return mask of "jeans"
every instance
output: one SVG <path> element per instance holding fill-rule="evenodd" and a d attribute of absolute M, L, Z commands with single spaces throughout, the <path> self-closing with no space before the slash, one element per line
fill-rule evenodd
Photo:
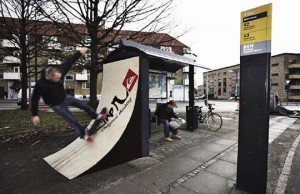
<path fill-rule="evenodd" d="M 164 119 L 160 119 L 160 122 L 164 124 L 164 136 L 167 137 L 165 138 L 170 137 L 170 130 L 172 133 L 172 135 L 177 135 L 178 131 L 178 129 L 174 129 L 170 127 L 169 122 L 168 120 Z"/>
<path fill-rule="evenodd" d="M 83 110 L 93 119 L 95 119 L 98 115 L 88 104 L 82 101 L 71 96 L 66 96 L 65 100 L 60 104 L 55 106 L 51 107 L 56 113 L 63 117 L 66 121 L 70 123 L 72 127 L 78 135 L 82 138 L 84 137 L 85 133 L 84 129 L 81 126 L 78 121 L 74 118 L 72 114 L 68 108 L 68 106 L 71 106 L 82 109 Z"/>

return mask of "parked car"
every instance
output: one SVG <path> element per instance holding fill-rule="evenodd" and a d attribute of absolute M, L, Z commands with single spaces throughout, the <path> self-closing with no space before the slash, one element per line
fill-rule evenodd
<path fill-rule="evenodd" d="M 17 100 L 17 105 L 21 105 L 22 95 L 22 89 L 20 89 L 18 93 Z M 27 105 L 29 105 L 29 90 L 27 87 Z M 31 95 L 32 93 L 32 92 L 34 88 L 31 89 Z"/>
<path fill-rule="evenodd" d="M 74 97 L 84 101 L 89 101 L 90 99 L 90 95 L 75 95 Z M 97 100 L 100 101 L 101 97 L 101 95 L 97 95 Z"/>
<path fill-rule="evenodd" d="M 234 101 L 239 100 L 239 96 L 233 96 L 229 98 L 230 101 Z"/>

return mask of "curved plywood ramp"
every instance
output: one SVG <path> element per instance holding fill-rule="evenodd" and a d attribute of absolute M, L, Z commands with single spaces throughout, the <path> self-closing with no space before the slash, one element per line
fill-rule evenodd
<path fill-rule="evenodd" d="M 101 100 L 96 111 L 99 112 L 104 107 L 108 107 L 109 114 L 108 118 L 104 124 L 100 128 L 93 142 L 87 142 L 80 139 L 79 138 L 61 150 L 49 156 L 44 158 L 45 161 L 61 174 L 70 179 L 75 178 L 92 167 L 99 162 L 102 158 L 108 154 L 119 140 L 124 132 L 131 118 L 135 105 L 137 96 L 139 75 L 139 57 L 136 57 L 128 59 L 105 64 L 103 68 L 103 80 L 101 96 Z M 90 127 L 94 121 L 92 120 L 88 127 Z"/>

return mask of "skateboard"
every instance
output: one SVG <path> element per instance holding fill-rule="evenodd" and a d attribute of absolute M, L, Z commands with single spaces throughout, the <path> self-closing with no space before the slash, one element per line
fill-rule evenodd
<path fill-rule="evenodd" d="M 99 125 L 107 116 L 107 108 L 105 107 L 101 110 L 100 115 L 100 119 L 95 120 L 90 129 L 87 130 L 86 133 L 89 137 L 90 136 L 96 133 L 97 131 L 97 129 Z"/>

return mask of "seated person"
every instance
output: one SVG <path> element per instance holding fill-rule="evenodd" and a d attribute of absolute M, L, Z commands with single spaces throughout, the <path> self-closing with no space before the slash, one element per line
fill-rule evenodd
<path fill-rule="evenodd" d="M 172 100 L 170 100 L 170 101 L 157 107 L 155 114 L 158 118 L 158 121 L 164 124 L 164 136 L 165 141 L 170 142 L 174 141 L 171 139 L 181 139 L 181 136 L 177 135 L 178 133 L 178 129 L 174 129 L 170 127 L 169 122 L 173 120 L 178 118 L 175 113 L 174 114 L 173 108 L 176 107 L 176 102 Z M 172 136 L 170 138 L 170 131 L 172 132 Z"/>

